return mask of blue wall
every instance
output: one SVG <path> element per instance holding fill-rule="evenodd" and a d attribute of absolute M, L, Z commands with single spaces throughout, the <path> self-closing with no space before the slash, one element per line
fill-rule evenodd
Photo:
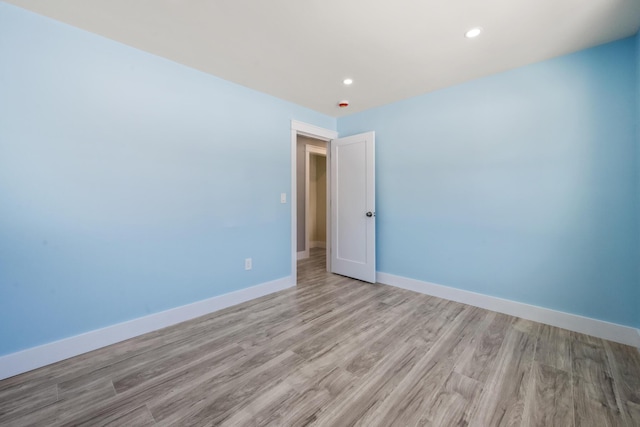
<path fill-rule="evenodd" d="M 1 355 L 290 275 L 290 204 L 280 204 L 280 193 L 290 191 L 290 119 L 295 119 L 335 130 L 337 120 L 0 2 L 0 261 L 0 351 Z M 253 257 L 253 271 L 244 271 L 245 257 Z"/>
<path fill-rule="evenodd" d="M 639 269 L 638 191 L 636 46 L 634 37 L 580 52 L 495 75 L 338 119 L 338 129 L 341 136 L 375 129 L 377 149 L 377 227 L 378 271 L 389 273 L 632 326 L 640 326 L 638 311 Z"/>

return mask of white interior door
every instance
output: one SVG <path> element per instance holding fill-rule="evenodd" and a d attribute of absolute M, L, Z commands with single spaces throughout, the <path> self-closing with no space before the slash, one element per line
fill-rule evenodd
<path fill-rule="evenodd" d="M 331 140 L 331 192 L 332 196 L 331 207 L 331 272 L 373 283 L 376 281 L 375 243 L 375 136 L 373 131 L 362 134 Z"/>

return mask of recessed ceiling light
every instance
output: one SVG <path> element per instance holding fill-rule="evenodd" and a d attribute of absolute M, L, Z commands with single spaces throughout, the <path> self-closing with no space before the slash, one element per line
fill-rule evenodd
<path fill-rule="evenodd" d="M 351 85 L 353 83 L 353 79 L 349 78 L 347 78 L 343 80 L 343 84 L 346 85 Z"/>
<path fill-rule="evenodd" d="M 474 38 L 480 35 L 482 31 L 482 28 L 478 27 L 476 27 L 469 30 L 465 33 L 465 37 L 468 38 Z"/>

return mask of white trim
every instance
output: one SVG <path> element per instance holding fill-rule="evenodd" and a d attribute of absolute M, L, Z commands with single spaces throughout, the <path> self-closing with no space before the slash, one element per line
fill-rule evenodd
<path fill-rule="evenodd" d="M 291 194 L 290 198 L 291 208 L 291 277 L 295 284 L 297 281 L 297 185 L 296 187 L 297 173 L 297 136 L 301 135 L 323 140 L 329 141 L 338 137 L 338 132 L 302 122 L 291 120 L 291 145 L 290 149 L 291 163 Z M 329 156 L 326 161 L 329 162 Z"/>
<path fill-rule="evenodd" d="M 633 346 L 640 347 L 640 332 L 634 328 L 591 318 L 518 302 L 422 281 L 386 273 L 378 272 L 377 279 L 379 283 L 393 286 L 474 306 L 526 319 L 609 340 Z"/>
<path fill-rule="evenodd" d="M 293 281 L 297 283 L 297 212 L 297 142 L 297 131 L 294 125 L 294 120 L 291 123 L 291 145 L 290 149 L 291 165 L 291 188 L 290 192 L 291 214 L 291 276 Z"/>
<path fill-rule="evenodd" d="M 297 260 L 299 260 L 309 258 L 309 251 L 307 250 L 303 251 L 301 251 L 297 252 Z"/>
<path fill-rule="evenodd" d="M 35 347 L 6 355 L 0 357 L 0 380 L 38 368 L 103 347 L 166 327 L 201 316 L 250 300 L 295 286 L 294 282 L 290 276 L 236 291 L 138 318 Z"/>
<path fill-rule="evenodd" d="M 331 207 L 332 203 L 331 184 L 331 148 L 332 140 L 327 143 L 326 152 L 326 211 L 325 215 L 326 225 L 325 239 L 326 239 L 325 245 L 326 271 L 331 273 L 331 246 L 332 248 L 331 235 L 332 226 L 331 219 Z"/>
<path fill-rule="evenodd" d="M 309 144 L 305 144 L 305 152 L 308 153 L 313 153 L 313 154 L 321 156 L 326 157 L 327 153 L 327 151 L 326 147 L 323 147 Z"/>
<path fill-rule="evenodd" d="M 326 248 L 326 242 L 324 241 L 311 241 L 309 245 L 310 248 Z"/>
<path fill-rule="evenodd" d="M 291 120 L 291 129 L 295 131 L 299 135 L 305 136 L 326 141 L 338 138 L 338 132 L 302 122 Z"/>

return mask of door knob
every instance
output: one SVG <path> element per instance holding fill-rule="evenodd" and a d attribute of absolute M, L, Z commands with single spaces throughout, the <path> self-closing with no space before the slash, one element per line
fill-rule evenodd
<path fill-rule="evenodd" d="M 366 213 L 367 218 L 368 217 L 372 217 L 376 215 L 370 211 Z"/>

